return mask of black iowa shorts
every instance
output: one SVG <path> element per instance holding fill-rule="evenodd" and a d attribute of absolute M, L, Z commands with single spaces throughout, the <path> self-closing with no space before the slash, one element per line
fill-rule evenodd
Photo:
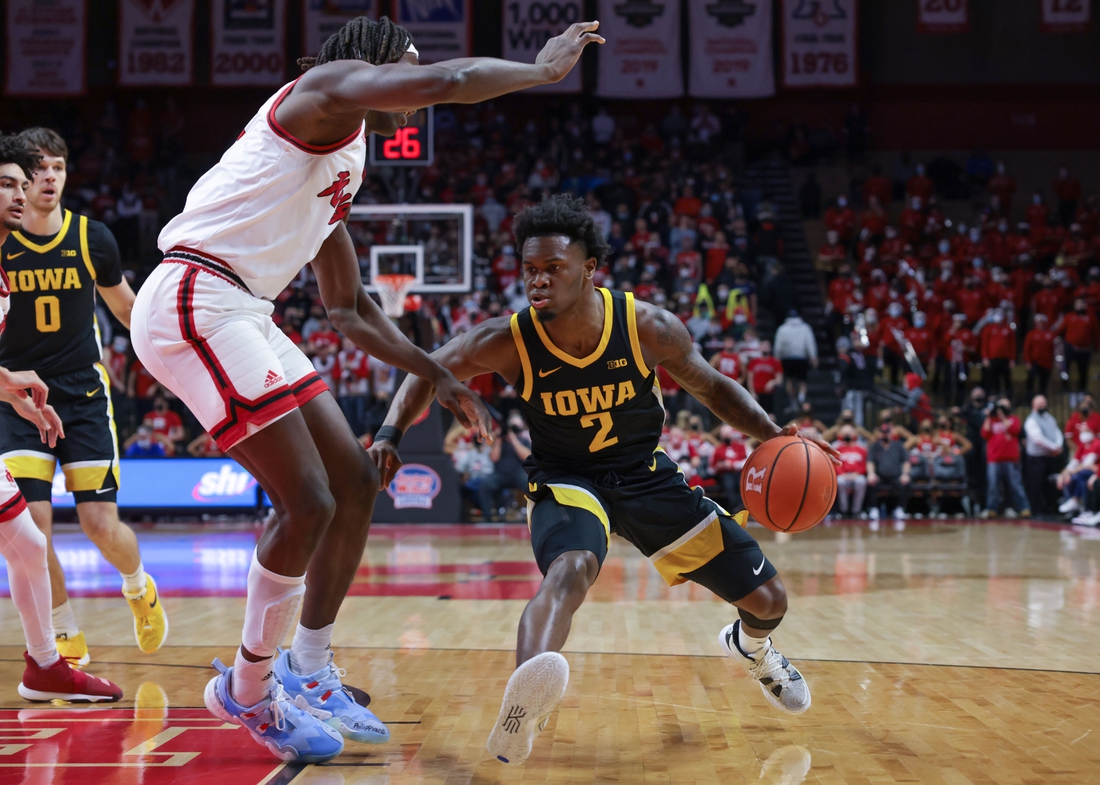
<path fill-rule="evenodd" d="M 73 492 L 76 503 L 91 501 L 115 502 L 119 481 L 119 467 L 116 432 L 110 395 L 110 383 L 104 367 L 97 364 L 88 369 L 42 379 L 49 387 L 48 402 L 56 411 L 63 424 L 65 435 L 52 449 L 41 441 L 36 427 L 16 414 L 10 404 L 0 403 L 0 454 L 28 502 L 50 501 L 56 464 L 60 463 L 66 482 L 66 489 Z"/>
<path fill-rule="evenodd" d="M 651 561 L 669 586 L 689 580 L 701 584 L 728 602 L 736 602 L 775 576 L 777 572 L 742 525 L 748 513 L 739 513 L 734 517 L 704 495 L 701 488 L 690 488 L 675 464 L 663 451 L 656 451 L 650 460 L 628 471 L 586 478 L 564 472 L 529 468 L 528 516 L 535 559 L 544 576 L 556 557 L 570 550 L 586 550 L 595 554 L 602 566 L 613 532 L 634 544 Z"/>

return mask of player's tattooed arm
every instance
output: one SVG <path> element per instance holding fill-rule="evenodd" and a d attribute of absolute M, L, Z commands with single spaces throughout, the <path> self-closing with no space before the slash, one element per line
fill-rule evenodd
<path fill-rule="evenodd" d="M 676 316 L 665 310 L 638 304 L 639 337 L 648 363 L 662 365 L 680 385 L 706 406 L 723 421 L 745 434 L 762 441 L 781 434 L 781 429 L 741 385 L 720 373 L 703 359 L 697 350 L 687 329 Z"/>

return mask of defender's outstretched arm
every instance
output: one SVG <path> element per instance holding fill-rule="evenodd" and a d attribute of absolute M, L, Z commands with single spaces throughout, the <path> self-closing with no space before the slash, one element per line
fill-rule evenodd
<path fill-rule="evenodd" d="M 763 441 L 779 435 L 797 433 L 797 427 L 782 428 L 774 422 L 744 387 L 711 367 L 696 350 L 690 335 L 681 321 L 674 315 L 665 310 L 639 303 L 637 307 L 639 339 L 647 359 L 651 364 L 663 366 L 683 388 L 693 395 L 724 422 L 751 437 Z M 816 443 L 838 464 L 840 459 L 835 449 L 821 439 L 807 437 Z"/>

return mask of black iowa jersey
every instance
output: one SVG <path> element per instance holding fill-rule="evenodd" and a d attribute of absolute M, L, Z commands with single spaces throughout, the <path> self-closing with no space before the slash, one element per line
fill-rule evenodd
<path fill-rule="evenodd" d="M 118 246 L 109 229 L 103 224 L 65 210 L 61 230 L 50 238 L 17 231 L 12 233 L 0 249 L 11 290 L 10 309 L 0 341 L 0 365 L 14 371 L 32 370 L 45 377 L 89 368 L 102 358 L 95 313 L 95 286 L 113 287 L 121 284 L 122 276 Z"/>
<path fill-rule="evenodd" d="M 521 362 L 521 374 L 515 384 L 532 439 L 532 457 L 537 467 L 589 475 L 621 470 L 651 459 L 661 434 L 665 414 L 653 371 L 645 365 L 638 339 L 633 294 L 597 289 L 604 298 L 605 318 L 601 340 L 591 356 L 581 359 L 572 357 L 554 345 L 537 318 L 533 307 L 512 316 L 511 327 Z"/>

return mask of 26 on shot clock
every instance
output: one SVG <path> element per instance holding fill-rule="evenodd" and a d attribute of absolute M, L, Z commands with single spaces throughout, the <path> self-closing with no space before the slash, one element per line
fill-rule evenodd
<path fill-rule="evenodd" d="M 375 166 L 427 166 L 433 162 L 434 152 L 434 117 L 433 106 L 418 111 L 409 117 L 406 126 L 399 128 L 394 136 L 386 137 L 375 134 L 370 134 L 370 165 Z"/>

